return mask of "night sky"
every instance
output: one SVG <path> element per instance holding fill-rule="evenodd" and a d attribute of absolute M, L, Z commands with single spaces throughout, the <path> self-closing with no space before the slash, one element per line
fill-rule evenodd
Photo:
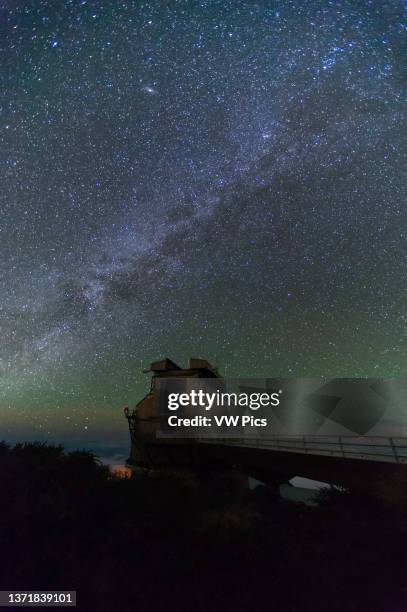
<path fill-rule="evenodd" d="M 229 376 L 406 376 L 407 331 L 406 88 L 406 2 L 399 0 L 264 1 L 218 0 L 107 1 L 73 0 L 4 0 L 0 2 L 0 331 L 0 416 L 3 429 L 24 421 L 32 432 L 76 431 L 91 436 L 94 429 L 109 428 L 125 403 L 134 404 L 149 383 L 140 370 L 165 355 L 183 364 L 191 356 L 207 358 Z"/>

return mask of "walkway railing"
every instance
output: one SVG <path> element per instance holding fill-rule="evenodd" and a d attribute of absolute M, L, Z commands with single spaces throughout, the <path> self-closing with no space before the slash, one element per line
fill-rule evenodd
<path fill-rule="evenodd" d="M 302 453 L 316 455 L 321 455 L 353 459 L 407 464 L 407 437 L 398 437 L 336 436 L 309 436 L 285 436 L 261 437 L 226 438 L 200 438 L 199 443 L 220 444 L 230 446 L 241 446 L 283 452 Z"/>

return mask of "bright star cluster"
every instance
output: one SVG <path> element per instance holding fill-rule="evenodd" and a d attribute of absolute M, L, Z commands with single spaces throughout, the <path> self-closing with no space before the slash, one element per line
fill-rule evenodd
<path fill-rule="evenodd" d="M 229 376 L 405 376 L 407 341 L 406 78 L 406 3 L 402 0 L 152 0 L 3 0 L 1 7 L 0 56 L 0 296 L 0 416 L 4 423 L 24 418 L 34 427 L 49 429 L 48 421 L 87 430 L 101 417 L 114 414 L 122 403 L 132 403 L 147 385 L 140 369 L 164 355 L 184 364 L 189 356 L 208 358 Z"/>

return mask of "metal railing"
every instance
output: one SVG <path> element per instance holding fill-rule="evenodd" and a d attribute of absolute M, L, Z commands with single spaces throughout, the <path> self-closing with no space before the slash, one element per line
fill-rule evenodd
<path fill-rule="evenodd" d="M 230 446 L 241 446 L 283 452 L 301 453 L 355 459 L 407 464 L 407 437 L 382 437 L 376 436 L 372 437 L 364 436 L 329 436 L 317 435 L 300 436 L 288 436 L 256 437 L 228 438 L 200 438 L 199 443 L 205 443 L 220 444 Z"/>
<path fill-rule="evenodd" d="M 172 440 L 183 439 L 184 443 L 189 440 L 193 443 L 214 444 L 228 446 L 241 446 L 273 451 L 319 455 L 351 459 L 356 459 L 403 464 L 407 464 L 407 437 L 361 436 L 304 435 L 257 436 L 229 437 L 224 438 L 218 437 L 185 436 L 168 436 L 167 441 Z M 134 412 L 128 417 L 130 432 L 133 438 L 135 434 L 135 424 L 137 420 L 151 426 L 151 435 L 155 432 L 161 417 L 157 416 L 146 418 L 139 418 Z M 166 445 L 166 437 L 160 437 L 160 442 Z"/>

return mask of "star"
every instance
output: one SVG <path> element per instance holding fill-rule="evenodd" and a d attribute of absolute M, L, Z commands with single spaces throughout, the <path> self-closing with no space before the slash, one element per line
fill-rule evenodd
<path fill-rule="evenodd" d="M 192 354 L 210 360 L 231 377 L 315 376 L 404 376 L 406 369 L 406 211 L 405 80 L 405 14 L 402 0 L 354 2 L 276 1 L 271 9 L 267 0 L 187 3 L 82 2 L 44 0 L 39 3 L 7 2 L 2 13 L 1 49 L 0 156 L 0 296 L 0 416 L 22 428 L 27 421 L 56 437 L 74 429 L 91 438 L 99 431 L 123 435 L 116 407 L 133 403 L 145 393 L 146 379 L 140 372 L 152 361 L 167 356 L 183 365 Z"/>

